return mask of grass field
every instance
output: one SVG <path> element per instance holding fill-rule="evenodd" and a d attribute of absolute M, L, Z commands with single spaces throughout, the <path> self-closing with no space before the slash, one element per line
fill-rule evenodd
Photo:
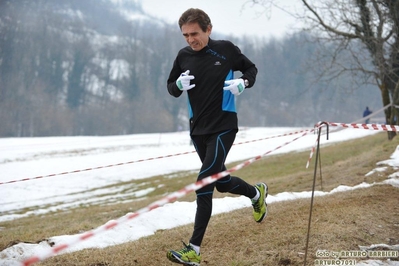
<path fill-rule="evenodd" d="M 251 208 L 246 208 L 212 217 L 201 249 L 202 255 L 202 265 L 222 265 L 238 266 L 261 265 L 304 265 L 304 259 L 310 203 L 310 198 L 269 204 L 269 215 L 260 225 L 253 221 Z M 368 188 L 334 194 L 315 198 L 307 258 L 307 265 L 314 265 L 317 250 L 340 251 L 359 250 L 359 246 L 368 246 L 374 244 L 399 244 L 399 189 L 388 185 L 375 185 Z M 93 229 L 109 221 L 146 206 L 167 193 L 173 192 L 194 181 L 196 175 L 180 172 L 173 180 L 165 176 L 157 176 L 147 180 L 148 187 L 156 185 L 161 188 L 155 191 L 145 199 L 130 203 L 85 207 L 38 216 L 31 217 L 0 223 L 0 251 L 18 242 L 38 242 L 53 236 L 79 233 Z M 399 143 L 398 137 L 388 142 L 386 133 L 381 133 L 376 135 L 321 147 L 321 153 L 317 179 L 316 190 L 330 191 L 340 185 L 354 186 L 364 182 L 371 183 L 384 181 L 395 169 L 365 175 L 377 167 L 376 163 L 388 159 Z M 86 265 L 93 266 L 128 265 L 175 265 L 166 260 L 166 250 L 181 248 L 181 240 L 188 241 L 192 228 L 192 224 L 168 230 L 158 231 L 154 235 L 131 242 L 102 249 L 89 249 L 53 257 L 36 265 Z M 304 167 L 309 154 L 309 150 L 267 157 L 235 173 L 250 183 L 263 181 L 269 184 L 269 194 L 274 195 L 281 192 L 291 192 L 310 191 L 312 187 L 314 167 L 314 157 L 308 170 Z M 184 201 L 193 201 L 196 196 L 192 193 L 179 200 Z M 216 193 L 214 197 L 225 197 L 225 194 Z"/>

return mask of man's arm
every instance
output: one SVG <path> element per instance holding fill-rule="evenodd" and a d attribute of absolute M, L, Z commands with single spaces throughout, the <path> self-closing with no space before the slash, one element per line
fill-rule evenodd
<path fill-rule="evenodd" d="M 240 77 L 244 80 L 248 80 L 248 86 L 245 88 L 249 88 L 253 86 L 256 80 L 256 76 L 258 71 L 254 63 L 250 60 L 243 54 L 241 53 L 240 49 L 236 46 L 235 46 L 237 54 L 236 56 L 235 63 L 236 69 L 234 70 L 238 70 L 244 74 Z"/>
<path fill-rule="evenodd" d="M 182 71 L 178 65 L 177 62 L 177 58 L 176 58 L 173 64 L 173 66 L 169 75 L 169 77 L 167 81 L 167 87 L 169 94 L 175 97 L 178 97 L 184 92 L 178 88 L 176 84 L 176 81 L 180 75 Z"/>
<path fill-rule="evenodd" d="M 248 88 L 249 88 L 253 86 L 256 80 L 256 76 L 258 71 L 255 65 L 253 63 L 250 67 L 243 71 L 242 70 L 243 75 L 240 77 L 244 80 L 248 80 L 248 86 L 245 87 Z"/>

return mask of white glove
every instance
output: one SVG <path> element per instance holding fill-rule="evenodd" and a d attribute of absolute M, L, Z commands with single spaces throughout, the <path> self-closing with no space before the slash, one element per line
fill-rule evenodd
<path fill-rule="evenodd" d="M 178 79 L 176 80 L 176 84 L 179 89 L 183 91 L 186 91 L 191 89 L 195 87 L 195 84 L 191 84 L 190 86 L 190 80 L 194 79 L 195 78 L 193 75 L 189 75 L 190 71 L 190 70 L 185 71 L 187 72 L 182 73 Z"/>
<path fill-rule="evenodd" d="M 224 90 L 230 90 L 232 94 L 236 95 L 240 95 L 245 89 L 244 80 L 240 78 L 241 79 L 237 79 L 229 80 L 225 81 Z"/>

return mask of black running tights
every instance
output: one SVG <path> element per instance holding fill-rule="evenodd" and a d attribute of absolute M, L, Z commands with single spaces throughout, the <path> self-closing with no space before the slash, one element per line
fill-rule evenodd
<path fill-rule="evenodd" d="M 228 175 L 211 184 L 208 185 L 196 191 L 197 199 L 197 207 L 193 234 L 189 242 L 200 247 L 212 212 L 212 197 L 215 186 L 218 191 L 223 193 L 228 192 L 234 194 L 243 195 L 249 198 L 255 197 L 256 193 L 256 188 L 238 177 Z M 214 134 L 196 136 L 196 135 L 191 136 L 195 148 L 201 160 L 202 164 L 197 180 L 200 180 L 211 175 L 218 173 L 226 169 L 225 162 L 227 155 L 234 141 L 237 131 L 236 129 L 231 130 Z"/>

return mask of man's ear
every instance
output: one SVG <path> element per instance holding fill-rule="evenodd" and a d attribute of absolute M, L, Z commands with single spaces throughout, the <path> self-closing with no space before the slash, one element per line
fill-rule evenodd
<path fill-rule="evenodd" d="M 208 36 L 210 36 L 212 31 L 212 27 L 209 25 L 208 24 L 207 29 Z"/>

